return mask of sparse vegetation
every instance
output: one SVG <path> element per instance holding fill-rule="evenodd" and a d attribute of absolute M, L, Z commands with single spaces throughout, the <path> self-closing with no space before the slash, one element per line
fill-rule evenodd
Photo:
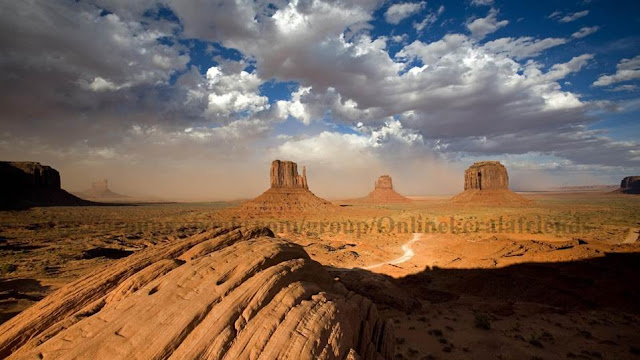
<path fill-rule="evenodd" d="M 488 315 L 483 313 L 476 313 L 474 316 L 474 323 L 475 327 L 480 329 L 489 330 L 491 329 L 491 322 Z"/>
<path fill-rule="evenodd" d="M 533 254 L 543 261 L 555 248 L 546 245 L 548 240 L 556 240 L 564 255 L 573 252 L 563 244 L 587 251 L 598 251 L 599 241 L 615 242 L 625 237 L 628 228 L 638 225 L 627 214 L 640 211 L 640 203 L 627 198 L 613 198 L 609 201 L 540 197 L 531 208 L 500 208 L 499 212 L 505 222 L 522 218 L 531 222 L 538 216 L 558 218 L 551 223 L 570 223 L 578 218 L 594 226 L 589 233 L 574 235 L 527 234 L 515 239 L 508 234 L 493 234 L 485 231 L 437 235 L 445 247 L 462 239 L 458 248 L 446 248 L 453 254 L 450 258 L 443 256 L 435 241 L 421 246 L 431 246 L 438 261 L 416 277 L 416 282 L 406 284 L 417 294 L 424 290 L 436 306 L 427 305 L 415 311 L 392 312 L 388 315 L 395 325 L 399 358 L 417 359 L 442 358 L 448 356 L 444 347 L 455 353 L 454 340 L 460 353 L 469 352 L 481 358 L 485 350 L 460 340 L 469 329 L 495 330 L 484 335 L 510 342 L 516 346 L 534 351 L 542 347 L 555 348 L 564 341 L 562 329 L 576 329 L 564 320 L 547 313 L 539 319 L 552 326 L 549 331 L 537 330 L 533 336 L 529 318 L 521 317 L 509 322 L 509 305 L 502 301 L 498 305 L 501 320 L 498 324 L 490 311 L 470 313 L 467 307 L 456 308 L 456 297 L 435 280 L 444 279 L 452 270 L 448 261 L 457 257 L 476 272 L 496 264 L 475 263 L 460 251 L 475 246 L 492 246 L 499 250 L 518 241 L 535 241 L 535 249 L 507 259 L 517 264 Z M 82 252 L 96 248 L 116 248 L 134 252 L 159 243 L 170 242 L 201 232 L 213 224 L 226 221 L 218 206 L 175 204 L 177 205 L 106 208 L 35 208 L 27 212 L 0 212 L 0 244 L 5 263 L 0 265 L 0 272 L 5 279 L 36 279 L 62 277 L 71 279 L 85 274 L 95 266 L 102 266 L 114 260 L 104 256 L 82 259 Z M 347 268 L 393 258 L 410 236 L 402 233 L 386 234 L 372 232 L 359 237 L 355 234 L 333 234 L 309 228 L 309 232 L 277 234 L 291 241 L 302 245 L 312 258 L 324 264 Z M 389 214 L 396 221 L 409 221 L 412 216 L 447 221 L 453 209 L 446 201 L 434 201 L 429 203 L 397 204 L 384 207 L 351 207 L 354 222 L 366 220 L 374 214 Z M 579 329 L 565 332 L 585 343 L 592 344 L 597 341 L 591 326 L 616 326 L 621 322 L 588 316 L 580 321 Z M 484 221 L 496 217 L 496 208 L 466 207 L 457 209 L 455 219 Z M 636 354 L 639 349 L 617 338 L 616 345 L 626 353 Z M 306 218 L 305 222 L 320 221 L 333 222 L 337 219 L 324 214 L 316 218 Z M 425 349 L 425 343 L 416 343 L 415 338 L 423 334 L 434 349 Z M 55 288 L 40 287 L 33 298 L 44 295 Z M 604 342 L 589 350 L 605 354 L 601 347 L 611 346 Z M 389 268 L 399 272 L 415 270 L 401 265 Z M 632 324 L 638 320 L 629 314 L 621 323 Z M 281 219 L 264 217 L 263 223 L 278 223 Z M 503 335 L 499 330 L 504 316 L 507 330 Z M 413 357 L 409 351 L 409 347 L 421 353 Z M 537 329 L 543 329 L 545 324 L 536 324 Z M 341 273 L 339 282 L 347 283 Z M 577 357 L 587 356 L 574 350 Z M 570 356 L 567 348 L 561 353 Z M 436 355 L 423 355 L 435 351 Z M 449 333 L 456 334 L 455 340 Z"/>
<path fill-rule="evenodd" d="M 0 264 L 0 273 L 2 273 L 4 275 L 12 273 L 17 270 L 17 266 L 13 264 L 9 263 L 4 263 Z"/>

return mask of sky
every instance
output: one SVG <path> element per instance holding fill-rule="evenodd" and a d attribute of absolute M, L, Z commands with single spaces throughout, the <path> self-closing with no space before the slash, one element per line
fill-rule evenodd
<path fill-rule="evenodd" d="M 508 167 L 512 189 L 520 190 L 572 185 L 616 184 L 626 175 L 640 175 L 640 1 L 531 1 L 469 0 L 459 1 L 301 0 L 295 1 L 67 0 L 0 0 L 0 160 L 39 161 L 60 170 L 64 189 L 82 191 L 94 180 L 107 178 L 113 190 L 132 195 L 187 200 L 226 200 L 256 196 L 268 187 L 271 160 L 292 160 L 306 166 L 311 190 L 328 198 L 358 197 L 370 192 L 378 175 L 390 174 L 398 191 L 410 195 L 455 193 L 462 190 L 464 169 L 477 160 L 499 160 Z"/>

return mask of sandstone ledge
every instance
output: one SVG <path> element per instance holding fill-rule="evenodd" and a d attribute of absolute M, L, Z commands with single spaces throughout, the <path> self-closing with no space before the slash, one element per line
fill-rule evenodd
<path fill-rule="evenodd" d="M 375 305 L 367 299 L 346 290 L 342 284 L 331 277 L 320 264 L 310 259 L 301 246 L 276 238 L 267 228 L 217 228 L 174 243 L 149 248 L 130 256 L 65 286 L 10 320 L 0 327 L 0 356 L 14 359 L 41 358 L 140 359 L 344 359 L 349 357 L 363 359 L 391 359 L 394 348 L 393 325 L 379 319 Z"/>

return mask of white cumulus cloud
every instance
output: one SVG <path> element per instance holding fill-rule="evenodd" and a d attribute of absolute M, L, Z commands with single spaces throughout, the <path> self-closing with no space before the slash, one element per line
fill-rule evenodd
<path fill-rule="evenodd" d="M 598 87 L 603 86 L 608 86 L 616 83 L 629 81 L 640 78 L 640 54 L 631 59 L 622 59 L 617 65 L 617 70 L 615 74 L 611 75 L 603 75 L 598 78 L 592 85 Z"/>
<path fill-rule="evenodd" d="M 384 15 L 387 22 L 391 24 L 399 24 L 403 20 L 408 17 L 420 11 L 427 4 L 424 2 L 417 3 L 404 3 L 394 4 L 390 6 L 387 10 Z"/>
<path fill-rule="evenodd" d="M 583 27 L 576 32 L 574 32 L 571 36 L 572 38 L 576 38 L 578 39 L 583 38 L 598 31 L 601 28 L 598 26 L 593 26 L 589 27 Z"/>
<path fill-rule="evenodd" d="M 484 38 L 487 35 L 494 32 L 510 23 L 508 20 L 497 21 L 498 10 L 492 8 L 489 12 L 487 16 L 483 18 L 479 18 L 469 21 L 466 25 L 468 29 L 471 33 L 473 38 L 480 39 Z"/>

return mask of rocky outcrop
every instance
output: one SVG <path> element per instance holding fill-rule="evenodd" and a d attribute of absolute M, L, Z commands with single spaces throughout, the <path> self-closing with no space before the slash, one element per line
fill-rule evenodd
<path fill-rule="evenodd" d="M 402 203 L 411 202 L 411 200 L 403 196 L 398 193 L 393 189 L 392 178 L 388 175 L 381 175 L 376 181 L 374 185 L 374 189 L 364 200 L 364 202 L 377 203 Z"/>
<path fill-rule="evenodd" d="M 10 162 L 2 161 L 0 164 L 0 209 L 16 209 L 27 208 L 33 206 L 42 206 L 63 205 L 67 206 L 80 205 L 89 205 L 91 203 L 78 198 L 61 189 L 60 175 L 58 171 L 48 166 L 42 165 L 37 162 Z"/>
<path fill-rule="evenodd" d="M 513 204 L 526 204 L 532 202 L 524 197 L 509 190 L 509 179 L 506 167 L 497 161 L 483 161 L 481 162 L 476 162 L 465 171 L 464 180 L 464 191 L 451 199 L 451 201 L 461 203 L 504 205 Z"/>
<path fill-rule="evenodd" d="M 621 182 L 620 188 L 618 191 L 623 193 L 630 194 L 640 194 L 640 176 L 629 176 L 624 178 Z"/>
<path fill-rule="evenodd" d="M 6 162 L 2 161 L 0 165 L 3 180 L 12 185 L 17 187 L 24 186 L 34 186 L 55 189 L 60 189 L 61 184 L 59 172 L 49 166 L 42 165 L 37 162 Z"/>
<path fill-rule="evenodd" d="M 388 175 L 381 175 L 376 181 L 374 187 L 376 189 L 389 189 L 393 190 L 393 186 L 391 177 Z"/>
<path fill-rule="evenodd" d="M 115 201 L 119 199 L 127 199 L 129 196 L 122 195 L 114 192 L 110 190 L 107 179 L 103 179 L 92 183 L 91 188 L 83 192 L 77 194 L 81 197 L 93 200 L 111 200 Z"/>
<path fill-rule="evenodd" d="M 375 305 L 366 298 L 349 291 L 319 264 L 311 259 L 301 246 L 273 236 L 267 228 L 216 228 L 188 238 L 143 250 L 63 287 L 0 326 L 0 356 L 11 359 L 36 358 L 137 359 L 341 359 L 392 359 L 395 343 L 392 324 L 380 318 Z"/>
<path fill-rule="evenodd" d="M 270 172 L 270 178 L 271 188 L 256 198 L 245 203 L 235 210 L 239 216 L 249 216 L 265 214 L 293 215 L 315 213 L 330 211 L 338 211 L 338 207 L 323 199 L 316 196 L 309 190 L 307 180 L 305 166 L 302 170 L 302 175 L 298 174 L 297 166 L 296 162 L 276 160 L 272 162 Z"/>
<path fill-rule="evenodd" d="M 303 166 L 302 175 L 298 174 L 297 166 L 296 162 L 276 160 L 272 162 L 270 172 L 270 182 L 272 188 L 299 188 L 308 189 L 306 174 L 306 167 Z"/>
<path fill-rule="evenodd" d="M 508 190 L 509 184 L 508 174 L 506 168 L 499 161 L 484 161 L 475 163 L 465 171 L 465 179 L 464 190 L 475 189 L 482 190 L 493 189 Z"/>

